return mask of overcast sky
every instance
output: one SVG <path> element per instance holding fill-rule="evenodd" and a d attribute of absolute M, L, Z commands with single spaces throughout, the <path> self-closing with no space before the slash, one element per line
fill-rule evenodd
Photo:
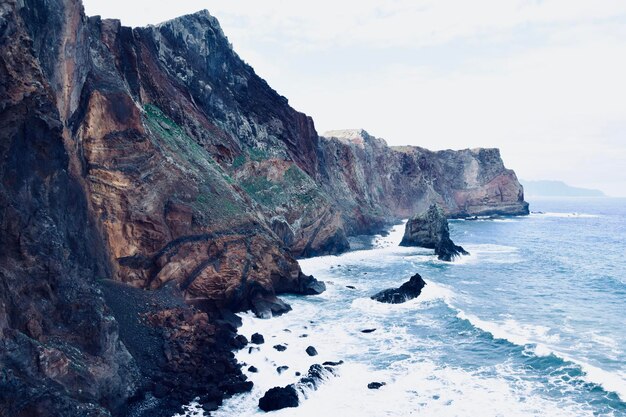
<path fill-rule="evenodd" d="M 410 144 L 434 149 L 480 147 L 500 147 L 506 165 L 524 179 L 559 179 L 578 186 L 598 188 L 613 196 L 626 196 L 626 0 L 400 0 L 320 1 L 312 2 L 277 0 L 84 0 L 87 14 L 120 18 L 125 25 L 142 26 L 206 8 L 218 18 L 235 51 L 296 108 L 312 116 L 320 133 L 330 129 L 361 128 L 393 145 Z"/>

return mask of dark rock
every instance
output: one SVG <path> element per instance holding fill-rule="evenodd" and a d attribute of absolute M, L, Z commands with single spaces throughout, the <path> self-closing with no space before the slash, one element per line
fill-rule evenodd
<path fill-rule="evenodd" d="M 295 376 L 301 376 L 301 372 L 297 371 L 295 372 Z"/>
<path fill-rule="evenodd" d="M 277 297 L 275 296 L 266 296 L 264 297 L 258 297 L 252 300 L 252 310 L 257 317 L 267 319 L 275 316 L 279 316 L 291 310 L 291 307 L 286 303 Z"/>
<path fill-rule="evenodd" d="M 286 346 L 279 344 L 278 345 L 274 345 L 273 348 L 280 352 L 284 351 L 288 348 Z"/>
<path fill-rule="evenodd" d="M 202 403 L 202 409 L 207 412 L 216 411 L 219 407 L 219 405 L 215 402 L 204 402 L 206 403 Z"/>
<path fill-rule="evenodd" d="M 351 285 L 347 285 L 346 288 L 352 289 L 356 289 L 357 288 Z"/>
<path fill-rule="evenodd" d="M 246 337 L 242 335 L 238 335 L 232 339 L 231 344 L 235 349 L 241 349 L 245 347 L 248 343 L 248 341 Z"/>
<path fill-rule="evenodd" d="M 153 389 L 153 393 L 156 398 L 161 398 L 165 397 L 168 393 L 169 391 L 163 384 L 159 383 L 157 383 Z"/>
<path fill-rule="evenodd" d="M 317 389 L 323 378 L 326 368 L 319 364 L 314 364 L 310 366 L 306 376 L 305 376 L 299 380 L 299 384 L 305 385 L 312 389 Z"/>
<path fill-rule="evenodd" d="M 298 337 L 303 338 L 309 337 L 308 336 L 308 334 L 302 334 Z"/>
<path fill-rule="evenodd" d="M 293 385 L 289 385 L 285 387 L 274 387 L 267 391 L 259 401 L 258 407 L 265 412 L 291 407 L 297 407 L 299 403 L 297 392 Z"/>
<path fill-rule="evenodd" d="M 369 388 L 367 389 L 378 389 L 387 384 L 384 382 L 370 382 L 372 383 L 368 383 L 367 387 Z"/>
<path fill-rule="evenodd" d="M 322 364 L 325 366 L 337 366 L 342 364 L 345 362 L 342 360 L 338 361 L 327 361 Z"/>
<path fill-rule="evenodd" d="M 289 369 L 289 368 L 290 367 L 282 365 L 284 366 L 280 366 L 276 368 L 276 370 L 278 374 L 282 374 L 285 371 Z"/>
<path fill-rule="evenodd" d="M 230 310 L 224 309 L 219 309 L 220 317 L 217 322 L 226 324 L 230 326 L 235 330 L 242 326 L 242 319 Z"/>
<path fill-rule="evenodd" d="M 250 355 L 253 352 L 261 350 L 257 347 L 249 347 L 248 352 Z"/>
<path fill-rule="evenodd" d="M 248 369 L 249 372 L 256 373 L 258 372 L 258 368 L 257 368 L 254 366 L 250 366 Z"/>
<path fill-rule="evenodd" d="M 312 276 L 307 276 L 303 274 L 300 280 L 300 289 L 302 294 L 307 295 L 316 295 L 320 294 L 326 290 L 326 286 L 324 282 L 319 281 Z"/>
<path fill-rule="evenodd" d="M 373 328 L 369 329 L 364 329 L 360 331 L 363 333 L 371 333 L 375 331 L 376 329 L 377 328 Z"/>
<path fill-rule="evenodd" d="M 314 356 L 318 355 L 318 353 L 314 346 L 308 346 L 306 349 L 306 353 L 310 356 Z"/>
<path fill-rule="evenodd" d="M 434 249 L 439 259 L 445 261 L 452 261 L 455 257 L 470 254 L 460 246 L 455 245 L 450 238 L 448 223 L 444 213 L 440 206 L 436 204 L 432 204 L 426 212 L 409 219 L 406 225 L 404 236 L 399 246 L 416 246 Z"/>
<path fill-rule="evenodd" d="M 264 336 L 258 333 L 254 333 L 251 337 L 251 343 L 259 345 L 264 343 Z"/>
<path fill-rule="evenodd" d="M 409 281 L 403 284 L 398 288 L 384 290 L 372 296 L 371 299 L 381 302 L 395 304 L 402 303 L 419 296 L 423 288 L 426 284 L 419 274 L 416 274 L 411 277 Z"/>

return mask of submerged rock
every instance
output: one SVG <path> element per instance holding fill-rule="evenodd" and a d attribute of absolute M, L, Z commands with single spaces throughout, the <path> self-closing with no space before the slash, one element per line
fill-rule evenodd
<path fill-rule="evenodd" d="M 403 284 L 398 288 L 386 289 L 372 296 L 371 299 L 381 302 L 395 304 L 402 303 L 419 296 L 423 288 L 426 284 L 419 274 L 416 274 L 411 277 L 409 281 Z"/>
<path fill-rule="evenodd" d="M 297 392 L 293 384 L 285 387 L 275 387 L 268 390 L 260 400 L 258 405 L 260 409 L 266 412 L 278 410 L 290 407 L 297 407 L 299 403 Z"/>
<path fill-rule="evenodd" d="M 416 246 L 434 249 L 439 259 L 445 261 L 451 261 L 456 257 L 462 255 L 470 255 L 461 246 L 455 245 L 450 238 L 448 222 L 442 208 L 436 204 L 432 204 L 426 212 L 412 218 L 407 222 L 404 236 L 399 246 Z"/>

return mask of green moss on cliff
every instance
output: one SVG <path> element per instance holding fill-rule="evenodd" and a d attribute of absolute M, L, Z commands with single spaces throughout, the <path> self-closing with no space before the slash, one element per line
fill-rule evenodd
<path fill-rule="evenodd" d="M 180 170 L 186 173 L 189 181 L 193 183 L 191 189 L 197 189 L 197 194 L 190 202 L 189 195 L 178 195 L 176 190 L 172 199 L 190 204 L 194 209 L 194 221 L 203 224 L 222 223 L 236 220 L 237 216 L 245 212 L 245 204 L 241 198 L 231 186 L 235 181 L 222 169 L 212 157 L 210 153 L 185 133 L 181 127 L 163 113 L 158 107 L 148 103 L 144 108 L 144 121 L 147 128 L 151 133 L 150 138 L 159 149 L 161 149 L 166 160 Z"/>

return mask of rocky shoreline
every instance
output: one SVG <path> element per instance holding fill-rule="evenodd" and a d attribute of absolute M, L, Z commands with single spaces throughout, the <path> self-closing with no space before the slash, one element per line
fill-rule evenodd
<path fill-rule="evenodd" d="M 280 294 L 319 294 L 325 285 L 302 272 L 296 258 L 338 253 L 349 250 L 348 236 L 369 233 L 438 201 L 448 216 L 486 213 L 527 214 L 527 204 L 514 172 L 505 168 L 497 148 L 433 152 L 417 147 L 394 148 L 361 130 L 318 135 L 311 118 L 297 111 L 238 57 L 214 17 L 203 11 L 144 28 L 126 28 L 117 20 L 86 16 L 80 0 L 8 0 L 0 4 L 0 310 L 0 412 L 7 415 L 52 416 L 164 416 L 198 396 L 212 409 L 225 397 L 250 388 L 231 352 L 247 342 L 236 334 L 236 312 L 250 310 L 265 318 L 289 311 Z"/>

